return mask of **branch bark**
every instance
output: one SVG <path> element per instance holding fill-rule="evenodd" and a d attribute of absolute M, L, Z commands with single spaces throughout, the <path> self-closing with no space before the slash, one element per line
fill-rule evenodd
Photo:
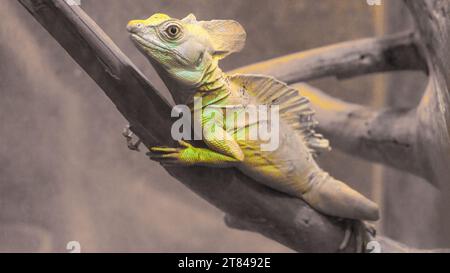
<path fill-rule="evenodd" d="M 383 163 L 390 166 L 419 175 L 422 175 L 423 170 L 418 161 L 410 159 L 417 157 L 419 152 L 416 145 L 417 125 L 415 121 L 417 113 L 415 110 L 401 109 L 387 109 L 380 111 L 376 111 L 360 105 L 345 102 L 336 98 L 331 97 L 320 90 L 306 84 L 295 84 L 294 87 L 298 89 L 301 94 L 309 98 L 313 108 L 316 112 L 316 118 L 320 121 L 318 127 L 319 131 L 332 141 L 332 146 L 336 146 L 343 151 L 353 155 L 374 161 Z"/>
<path fill-rule="evenodd" d="M 170 117 L 171 107 L 145 77 L 115 45 L 99 27 L 77 6 L 68 6 L 64 0 L 18 0 L 47 30 L 104 91 L 132 126 L 133 130 L 142 140 L 146 146 L 161 145 L 171 145 L 170 128 L 172 121 Z M 210 203 L 223 211 L 233 219 L 239 219 L 240 225 L 235 225 L 264 235 L 299 252 L 336 252 L 344 236 L 344 228 L 343 223 L 314 211 L 302 200 L 290 197 L 272 190 L 254 181 L 233 169 L 222 170 L 203 168 L 166 168 L 170 174 Z M 379 240 L 385 252 L 412 252 L 417 251 L 380 236 Z M 355 250 L 355 241 L 353 237 L 351 245 L 346 251 L 351 252 Z M 226 221 L 232 226 L 233 221 Z"/>
<path fill-rule="evenodd" d="M 266 75 L 271 75 L 289 84 L 321 78 L 329 76 L 334 76 L 340 79 L 378 72 L 406 70 L 416 70 L 427 71 L 426 61 L 421 56 L 417 43 L 417 35 L 413 32 L 406 32 L 380 38 L 371 38 L 345 42 L 301 52 L 261 62 L 240 68 L 233 71 L 235 73 L 250 73 Z"/>
<path fill-rule="evenodd" d="M 449 165 L 450 159 L 450 113 L 448 110 L 450 106 L 450 95 L 449 91 L 450 79 L 450 1 L 442 0 L 424 0 L 418 1 L 404 0 L 406 6 L 410 9 L 420 36 L 420 46 L 425 54 L 430 73 L 429 82 L 422 99 L 417 109 L 418 115 L 416 120 L 418 128 L 417 135 L 417 145 L 420 155 L 417 159 L 423 167 L 424 178 L 425 177 L 437 185 L 446 196 L 450 196 L 450 185 L 449 181 L 450 171 Z"/>
<path fill-rule="evenodd" d="M 407 7 L 411 10 L 417 26 L 417 31 L 404 34 L 398 34 L 383 38 L 355 41 L 302 52 L 233 70 L 237 73 L 255 73 L 268 74 L 290 83 L 315 79 L 328 76 L 347 77 L 379 72 L 402 70 L 424 70 L 429 76 L 429 82 L 419 106 L 411 109 L 387 109 L 379 112 L 360 106 L 345 103 L 330 97 L 309 86 L 302 85 L 306 93 L 310 90 L 314 105 L 318 112 L 319 130 L 332 140 L 332 145 L 350 154 L 380 163 L 421 176 L 447 194 L 450 194 L 450 184 L 448 179 L 450 172 L 448 165 L 450 161 L 450 112 L 448 111 L 450 100 L 448 88 L 450 84 L 450 21 L 450 2 L 443 0 L 404 0 Z"/>
<path fill-rule="evenodd" d="M 422 152 L 416 140 L 417 130 L 417 109 L 388 109 L 378 112 L 363 106 L 347 103 L 329 96 L 319 90 L 305 84 L 296 84 L 303 94 L 310 98 L 313 106 L 317 113 L 316 117 L 319 122 L 318 130 L 332 140 L 332 145 L 350 154 L 369 160 L 374 161 L 424 177 L 432 181 L 421 163 L 420 157 Z M 419 33 L 412 31 L 384 37 L 365 39 L 341 43 L 277 58 L 236 69 L 232 73 L 245 73 L 268 74 L 288 83 L 307 81 L 329 76 L 334 76 L 340 79 L 378 72 L 409 70 L 418 70 L 427 72 L 428 68 L 419 40 Z"/>

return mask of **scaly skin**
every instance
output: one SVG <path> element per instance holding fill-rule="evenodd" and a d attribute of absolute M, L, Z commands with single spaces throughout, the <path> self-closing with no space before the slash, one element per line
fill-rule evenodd
<path fill-rule="evenodd" d="M 194 115 L 202 126 L 203 140 L 208 148 L 199 148 L 180 140 L 180 148 L 160 147 L 151 147 L 151 158 L 165 164 L 172 164 L 184 166 L 193 166 L 197 165 L 220 168 L 235 167 L 257 181 L 275 189 L 303 199 L 317 210 L 329 215 L 351 219 L 378 220 L 378 208 L 375 204 L 343 183 L 333 178 L 319 168 L 312 155 L 305 136 L 285 118 L 280 120 L 279 129 L 279 148 L 273 151 L 266 151 L 261 149 L 262 140 L 250 140 L 247 136 L 268 120 L 259 120 L 252 122 L 243 116 L 248 105 L 259 105 L 268 103 L 257 96 L 258 91 L 243 85 L 241 80 L 257 81 L 266 78 L 270 87 L 284 89 L 289 88 L 273 79 L 254 76 L 237 75 L 233 76 L 226 75 L 218 66 L 219 60 L 243 48 L 245 41 L 245 32 L 236 21 L 197 21 L 193 14 L 180 21 L 163 14 L 156 14 L 148 19 L 131 21 L 128 26 L 132 39 L 140 50 L 146 55 L 168 87 L 176 102 L 186 104 L 191 107 Z M 202 106 L 195 108 L 194 97 L 202 97 Z M 232 126 L 235 115 L 242 118 L 238 126 Z M 233 107 L 233 117 L 225 109 Z"/>

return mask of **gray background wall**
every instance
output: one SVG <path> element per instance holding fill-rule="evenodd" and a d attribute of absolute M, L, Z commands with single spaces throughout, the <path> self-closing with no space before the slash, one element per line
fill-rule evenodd
<path fill-rule="evenodd" d="M 146 159 L 144 155 L 128 151 L 121 136 L 121 131 L 126 122 L 107 98 L 95 84 L 15 0 L 4 0 L 0 9 L 0 251 L 53 251 L 64 252 L 68 241 L 80 241 L 83 251 L 192 252 L 204 251 L 225 252 L 234 251 L 277 252 L 290 250 L 257 234 L 232 230 L 225 227 L 222 220 L 223 214 L 190 192 L 165 173 L 157 164 Z M 242 23 L 248 33 L 248 42 L 244 51 L 223 61 L 222 67 L 228 69 L 289 53 L 347 40 L 373 36 L 409 28 L 408 13 L 398 0 L 387 0 L 382 7 L 371 7 L 363 0 L 330 1 L 298 0 L 192 0 L 188 1 L 124 0 L 82 0 L 82 7 L 161 90 L 165 88 L 148 63 L 129 41 L 125 28 L 127 20 L 147 17 L 159 11 L 180 18 L 192 12 L 200 19 L 235 19 Z M 419 179 L 377 166 L 342 154 L 335 150 L 330 154 L 320 159 L 321 165 L 330 173 L 380 202 L 383 208 L 383 219 L 378 225 L 382 231 L 414 246 L 439 246 L 446 240 L 432 232 L 438 225 L 435 209 L 436 191 Z M 392 77 L 370 76 L 339 82 L 333 79 L 326 79 L 313 83 L 329 93 L 347 100 L 377 107 L 388 105 L 410 106 L 417 101 L 424 78 L 413 74 L 399 73 Z"/>

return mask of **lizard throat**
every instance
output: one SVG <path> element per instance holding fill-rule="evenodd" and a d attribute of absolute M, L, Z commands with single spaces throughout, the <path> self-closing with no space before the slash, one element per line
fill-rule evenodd
<path fill-rule="evenodd" d="M 204 107 L 217 103 L 222 100 L 228 97 L 231 93 L 231 88 L 230 83 L 227 76 L 216 64 L 212 63 L 206 70 L 199 84 L 195 88 L 195 97 L 202 97 L 202 103 Z"/>

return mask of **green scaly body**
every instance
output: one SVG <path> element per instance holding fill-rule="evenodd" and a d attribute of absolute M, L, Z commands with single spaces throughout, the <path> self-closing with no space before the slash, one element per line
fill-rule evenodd
<path fill-rule="evenodd" d="M 203 140 L 208 148 L 199 148 L 180 140 L 181 148 L 152 147 L 153 159 L 161 162 L 189 166 L 197 165 L 222 168 L 235 167 L 255 180 L 277 190 L 303 199 L 316 209 L 326 214 L 346 218 L 368 220 L 378 220 L 378 208 L 375 204 L 343 183 L 333 178 L 319 168 L 314 158 L 317 149 L 328 149 L 328 141 L 314 132 L 313 113 L 309 107 L 308 100 L 300 95 L 298 91 L 270 77 L 251 75 L 226 75 L 218 66 L 218 61 L 228 55 L 241 49 L 245 41 L 245 33 L 240 25 L 233 21 L 199 21 L 192 15 L 182 20 L 174 19 L 162 14 L 156 14 L 148 19 L 131 21 L 128 26 L 134 40 L 138 46 L 150 60 L 168 87 L 176 102 L 188 104 L 199 115 L 193 115 L 202 126 Z M 271 122 L 270 118 L 253 120 L 245 116 L 247 107 L 256 105 L 277 106 L 280 111 L 278 148 L 272 151 L 261 149 L 263 142 L 260 138 L 251 140 L 248 136 L 262 124 Z M 202 106 L 195 108 L 194 97 L 202 99 Z M 230 115 L 229 108 L 234 108 Z M 215 110 L 214 115 L 209 109 Z"/>

